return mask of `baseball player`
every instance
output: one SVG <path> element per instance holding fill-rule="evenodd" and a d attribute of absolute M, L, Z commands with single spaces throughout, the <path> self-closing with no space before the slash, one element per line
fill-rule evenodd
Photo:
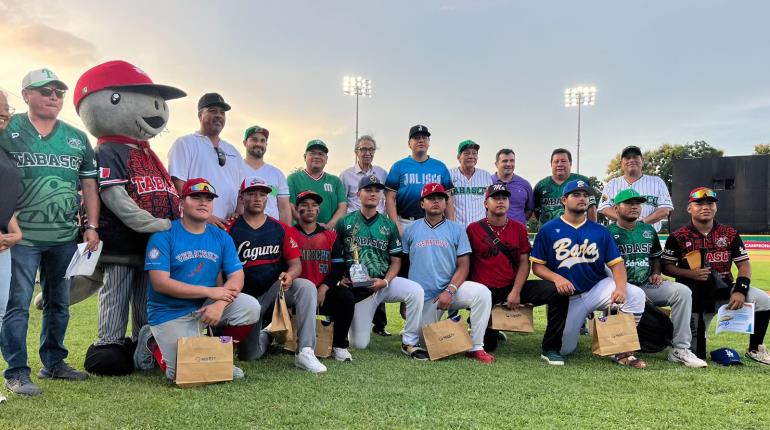
<path fill-rule="evenodd" d="M 582 180 L 589 184 L 589 179 L 582 175 L 571 172 L 572 154 L 566 149 L 562 148 L 558 148 L 552 151 L 550 165 L 552 174 L 539 181 L 535 186 L 534 191 L 534 213 L 542 225 L 553 219 L 560 217 L 564 212 L 564 208 L 561 202 L 564 187 L 568 182 L 576 180 Z M 596 221 L 596 196 L 592 193 L 589 199 L 589 208 L 587 214 L 589 220 Z"/>
<path fill-rule="evenodd" d="M 460 223 L 446 219 L 444 215 L 449 195 L 440 183 L 428 183 L 423 188 L 420 203 L 425 213 L 425 218 L 408 226 L 403 238 L 404 252 L 409 253 L 410 261 L 409 278 L 419 283 L 425 293 L 421 324 L 424 326 L 438 321 L 445 311 L 470 308 L 471 336 L 474 345 L 466 355 L 470 358 L 486 363 L 494 363 L 495 357 L 484 350 L 484 338 L 491 312 L 491 293 L 487 287 L 476 282 L 466 280 L 469 272 L 471 248 L 466 232 Z"/>
<path fill-rule="evenodd" d="M 663 252 L 657 233 L 651 225 L 637 221 L 641 211 L 641 205 L 646 202 L 645 198 L 632 189 L 627 189 L 618 193 L 613 200 L 618 219 L 616 224 L 611 224 L 608 229 L 614 240 L 623 259 L 629 282 L 640 287 L 650 301 L 659 306 L 670 306 L 674 329 L 672 348 L 668 355 L 668 361 L 683 363 L 686 367 L 699 368 L 706 367 L 707 363 L 696 356 L 690 349 L 691 340 L 690 321 L 692 309 L 692 295 L 688 286 L 675 282 L 665 281 L 661 275 L 661 263 L 660 258 Z"/>
<path fill-rule="evenodd" d="M 586 214 L 592 189 L 587 182 L 580 180 L 566 183 L 561 201 L 565 208 L 565 214 L 542 226 L 535 239 L 530 259 L 533 263 L 533 273 L 542 279 L 553 282 L 560 294 L 571 296 L 562 341 L 561 355 L 566 356 L 576 348 L 580 331 L 585 315 L 596 310 L 606 310 L 614 303 L 621 304 L 619 311 L 634 314 L 637 324 L 644 310 L 645 300 L 644 292 L 636 286 L 627 283 L 627 276 L 622 258 L 608 231 L 600 225 L 587 219 Z M 635 357 L 631 351 L 612 356 L 615 362 L 635 368 L 645 368 L 647 363 Z M 610 267 L 613 276 L 607 277 L 605 267 Z"/>
<path fill-rule="evenodd" d="M 707 187 L 700 187 L 690 191 L 687 209 L 691 216 L 691 222 L 673 232 L 666 241 L 663 257 L 663 272 L 691 288 L 693 295 L 693 311 L 691 325 L 693 332 L 693 341 L 691 347 L 698 357 L 705 358 L 706 344 L 706 331 L 717 309 L 726 303 L 730 309 L 740 309 L 745 302 L 755 303 L 754 333 L 750 335 L 746 357 L 763 364 L 770 365 L 770 354 L 763 343 L 770 318 L 770 297 L 763 291 L 751 286 L 751 267 L 748 254 L 736 229 L 719 223 L 714 219 L 717 212 L 717 193 Z M 691 267 L 688 258 L 693 253 L 700 253 L 701 267 Z M 733 262 L 737 268 L 737 278 L 733 278 L 731 270 Z"/>
<path fill-rule="evenodd" d="M 457 158 L 460 166 L 450 169 L 451 180 L 455 187 L 452 193 L 455 209 L 456 221 L 466 227 L 472 223 L 485 217 L 486 211 L 484 204 L 484 194 L 488 186 L 492 185 L 491 173 L 485 170 L 477 168 L 479 145 L 471 140 L 464 140 L 458 145 Z"/>
<path fill-rule="evenodd" d="M 611 220 L 616 221 L 618 217 L 613 206 L 613 199 L 621 191 L 629 188 L 633 189 L 646 198 L 646 202 L 642 206 L 642 210 L 639 221 L 653 226 L 657 233 L 661 228 L 663 219 L 666 219 L 673 209 L 672 201 L 666 184 L 660 177 L 643 174 L 642 170 L 644 162 L 640 148 L 633 146 L 627 146 L 621 153 L 621 167 L 623 171 L 623 176 L 610 180 L 605 187 L 601 202 L 598 208 L 599 212 Z"/>

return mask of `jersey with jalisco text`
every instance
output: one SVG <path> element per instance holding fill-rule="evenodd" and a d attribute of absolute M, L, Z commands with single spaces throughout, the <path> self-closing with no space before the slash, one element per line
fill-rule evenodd
<path fill-rule="evenodd" d="M 651 274 L 652 270 L 650 263 L 650 258 L 659 258 L 662 254 L 662 248 L 656 230 L 650 225 L 638 221 L 631 230 L 624 229 L 616 224 L 611 224 L 607 228 L 617 245 L 619 251 L 623 258 L 629 282 L 636 285 L 641 285 L 647 282 Z"/>

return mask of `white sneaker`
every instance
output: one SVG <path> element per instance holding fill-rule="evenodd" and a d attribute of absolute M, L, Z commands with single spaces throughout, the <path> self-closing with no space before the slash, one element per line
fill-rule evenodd
<path fill-rule="evenodd" d="M 295 356 L 295 366 L 313 373 L 323 373 L 327 371 L 327 369 L 316 357 L 313 349 L 309 347 L 305 347 Z"/>
<path fill-rule="evenodd" d="M 233 380 L 237 380 L 242 379 L 246 376 L 245 375 L 244 371 L 240 368 L 236 366 L 233 366 Z"/>
<path fill-rule="evenodd" d="M 336 360 L 342 362 L 352 362 L 352 356 L 349 351 L 345 348 L 340 348 L 334 347 L 332 350 L 332 357 Z"/>
<path fill-rule="evenodd" d="M 747 357 L 753 360 L 766 365 L 770 365 L 770 353 L 767 348 L 763 345 L 759 345 L 758 349 L 755 351 L 747 351 L 746 354 Z"/>
<path fill-rule="evenodd" d="M 6 403 L 7 400 L 5 396 L 1 393 L 0 394 L 0 404 Z"/>
<path fill-rule="evenodd" d="M 694 368 L 702 368 L 707 367 L 707 362 L 697 357 L 690 349 L 686 348 L 672 348 L 668 355 L 668 360 L 672 362 L 678 362 L 683 364 L 687 367 Z"/>

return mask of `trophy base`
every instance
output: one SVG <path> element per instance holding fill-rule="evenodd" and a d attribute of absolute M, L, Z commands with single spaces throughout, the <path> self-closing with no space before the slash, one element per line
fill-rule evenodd
<path fill-rule="evenodd" d="M 355 288 L 364 287 L 371 287 L 374 283 L 374 281 L 372 280 L 365 280 L 367 281 L 352 282 L 352 286 Z"/>

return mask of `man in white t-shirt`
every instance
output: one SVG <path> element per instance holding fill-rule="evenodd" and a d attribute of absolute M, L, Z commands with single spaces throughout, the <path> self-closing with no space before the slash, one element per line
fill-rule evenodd
<path fill-rule="evenodd" d="M 486 189 L 492 184 L 492 174 L 485 170 L 476 168 L 480 146 L 472 140 L 465 140 L 458 145 L 458 153 L 457 158 L 460 166 L 450 169 L 451 180 L 455 187 L 452 193 L 455 209 L 456 221 L 466 227 L 472 223 L 486 217 L 486 209 L 484 205 Z"/>
<path fill-rule="evenodd" d="M 272 190 L 268 197 L 265 214 L 288 225 L 292 225 L 292 217 L 288 185 L 285 175 L 277 168 L 265 162 L 263 158 L 267 150 L 269 130 L 259 126 L 255 125 L 245 130 L 243 143 L 247 153 L 244 159 L 244 169 L 243 173 L 244 179 L 248 177 L 257 176 L 265 180 Z"/>
<path fill-rule="evenodd" d="M 242 179 L 243 161 L 239 152 L 234 146 L 219 137 L 226 122 L 226 113 L 231 108 L 218 93 L 205 93 L 198 102 L 198 116 L 201 126 L 199 131 L 179 138 L 173 144 L 168 154 L 169 171 L 177 191 L 181 193 L 183 185 L 190 178 L 205 177 L 218 191 L 219 199 L 208 222 L 221 228 L 225 227 L 226 219 L 232 216 L 236 209 L 239 186 Z"/>

